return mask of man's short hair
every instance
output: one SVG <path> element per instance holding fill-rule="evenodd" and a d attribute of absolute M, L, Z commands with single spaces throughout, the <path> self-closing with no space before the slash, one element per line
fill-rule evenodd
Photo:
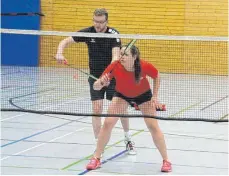
<path fill-rule="evenodd" d="M 106 9 L 104 8 L 99 8 L 94 11 L 94 16 L 101 16 L 105 15 L 106 20 L 108 20 L 108 13 Z"/>

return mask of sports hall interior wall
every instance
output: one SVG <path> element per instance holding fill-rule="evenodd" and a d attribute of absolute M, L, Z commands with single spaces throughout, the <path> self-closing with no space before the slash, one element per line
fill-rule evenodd
<path fill-rule="evenodd" d="M 95 8 L 106 8 L 109 13 L 109 26 L 114 27 L 122 34 L 141 34 L 179 36 L 203 36 L 226 37 L 228 34 L 228 4 L 227 0 L 179 0 L 175 1 L 165 0 L 161 1 L 155 0 L 128 0 L 124 3 L 120 0 L 106 0 L 102 1 L 96 0 L 85 0 L 81 1 L 75 0 L 41 0 L 41 10 L 45 15 L 41 21 L 41 30 L 66 31 L 72 32 L 93 25 L 92 20 L 93 12 Z M 215 75 L 228 75 L 228 59 L 227 42 L 197 42 L 169 41 L 138 40 L 136 44 L 140 49 L 143 58 L 155 64 L 161 72 L 170 73 L 210 74 Z M 40 66 L 54 66 L 59 67 L 50 56 L 55 55 L 59 41 L 65 37 L 42 37 L 40 49 Z M 85 44 L 82 43 L 73 45 L 66 49 L 64 54 L 70 63 L 74 63 L 78 68 L 88 68 L 88 61 L 87 48 Z M 130 40 L 122 40 L 123 43 L 127 43 Z"/>

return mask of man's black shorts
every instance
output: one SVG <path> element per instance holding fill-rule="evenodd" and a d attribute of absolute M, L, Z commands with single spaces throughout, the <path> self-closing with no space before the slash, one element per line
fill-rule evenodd
<path fill-rule="evenodd" d="M 98 91 L 99 90 L 94 90 L 93 87 L 93 85 L 95 81 L 93 78 L 89 77 L 88 81 L 90 86 L 90 91 L 91 99 L 92 101 L 104 99 L 105 95 L 106 92 L 106 99 L 108 100 L 112 100 L 115 90 L 115 79 L 112 79 L 109 86 L 107 87 L 105 87 Z"/>

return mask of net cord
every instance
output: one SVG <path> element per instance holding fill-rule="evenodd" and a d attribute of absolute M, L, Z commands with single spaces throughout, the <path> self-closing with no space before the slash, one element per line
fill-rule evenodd
<path fill-rule="evenodd" d="M 95 33 L 75 32 L 69 32 L 53 31 L 33 30 L 27 30 L 13 29 L 9 29 L 1 28 L 1 33 L 10 34 L 19 34 L 30 35 L 34 35 L 60 36 L 64 36 L 68 37 L 73 36 L 84 37 L 111 38 L 121 38 L 136 39 L 140 39 L 159 40 L 170 40 L 189 41 L 223 41 L 228 42 L 229 37 L 214 37 L 208 36 L 204 37 L 200 36 L 176 36 L 156 35 L 149 35 L 129 34 L 115 34 Z"/>
<path fill-rule="evenodd" d="M 136 115 L 120 114 L 101 114 L 83 113 L 76 113 L 64 112 L 60 112 L 54 111 L 56 112 L 50 111 L 41 111 L 22 109 L 9 109 L 1 108 L 1 111 L 6 111 L 23 112 L 39 114 L 56 114 L 61 115 L 78 116 L 84 116 L 89 117 L 93 116 L 98 117 L 115 117 L 132 118 L 153 118 L 159 120 L 179 121 L 195 121 L 212 122 L 229 122 L 229 119 L 211 119 L 193 118 L 173 118 L 156 116 L 144 115 L 145 116 L 140 115 Z"/>

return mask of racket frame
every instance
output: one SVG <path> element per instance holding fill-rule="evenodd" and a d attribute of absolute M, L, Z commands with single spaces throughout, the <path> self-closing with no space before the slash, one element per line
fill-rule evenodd
<path fill-rule="evenodd" d="M 132 41 L 128 43 L 127 47 L 125 48 L 124 52 L 121 56 L 121 57 L 125 55 L 131 48 L 136 42 L 137 39 L 133 39 Z M 110 70 L 110 75 L 112 72 L 119 62 L 117 62 L 113 67 L 111 71 Z M 118 61 L 120 60 L 119 58 Z"/>

